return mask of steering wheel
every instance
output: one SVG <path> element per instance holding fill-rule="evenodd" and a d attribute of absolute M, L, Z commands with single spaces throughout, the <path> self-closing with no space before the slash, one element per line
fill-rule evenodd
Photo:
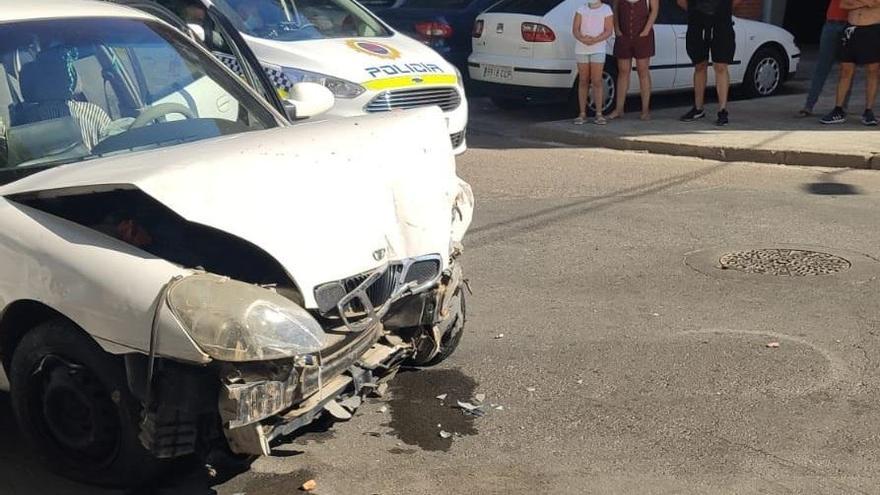
<path fill-rule="evenodd" d="M 146 126 L 149 123 L 163 116 L 171 114 L 179 114 L 188 119 L 196 119 L 197 117 L 193 111 L 184 105 L 176 103 L 164 103 L 152 106 L 145 109 L 138 115 L 132 123 L 129 129 L 134 129 Z"/>

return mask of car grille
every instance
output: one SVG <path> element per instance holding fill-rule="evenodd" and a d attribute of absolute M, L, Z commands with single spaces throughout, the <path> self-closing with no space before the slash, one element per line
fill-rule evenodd
<path fill-rule="evenodd" d="M 436 105 L 446 112 L 454 110 L 461 105 L 461 97 L 457 89 L 449 87 L 426 88 L 395 90 L 382 92 L 371 100 L 365 108 L 365 112 L 384 112 L 399 109 L 409 109 Z"/>
<path fill-rule="evenodd" d="M 451 142 L 453 148 L 457 148 L 463 143 L 465 136 L 465 131 L 461 131 L 456 133 L 450 134 L 450 138 Z"/>
<path fill-rule="evenodd" d="M 380 307 L 388 301 L 398 286 L 403 269 L 402 265 L 391 265 L 386 269 L 384 273 L 369 286 L 366 290 L 367 295 L 373 307 Z M 344 280 L 343 284 L 347 293 L 354 291 L 369 278 L 370 274 L 361 274 Z M 357 314 L 366 311 L 366 309 L 357 298 L 351 301 L 349 310 Z"/>

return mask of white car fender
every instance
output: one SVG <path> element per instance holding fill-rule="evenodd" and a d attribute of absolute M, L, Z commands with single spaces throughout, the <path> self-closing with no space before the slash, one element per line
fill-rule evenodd
<path fill-rule="evenodd" d="M 153 317 L 162 287 L 175 276 L 190 274 L 187 270 L 155 257 L 119 240 L 82 226 L 26 206 L 0 198 L 0 285 L 0 303 L 3 309 L 18 301 L 34 301 L 44 304 L 69 319 L 90 334 L 106 351 L 116 354 L 148 351 Z M 156 354 L 194 363 L 207 363 L 210 359 L 195 344 L 168 311 L 161 311 Z"/>

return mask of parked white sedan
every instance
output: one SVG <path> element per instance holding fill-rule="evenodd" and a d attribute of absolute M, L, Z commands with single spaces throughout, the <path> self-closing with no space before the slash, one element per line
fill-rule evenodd
<path fill-rule="evenodd" d="M 514 107 L 531 100 L 554 100 L 568 98 L 574 93 L 577 75 L 571 26 L 575 11 L 584 0 L 503 0 L 476 18 L 473 34 L 473 52 L 468 61 L 471 80 L 498 105 L 505 108 Z M 737 48 L 734 62 L 730 68 L 732 84 L 742 84 L 746 92 L 754 96 L 768 96 L 778 92 L 784 82 L 796 72 L 801 53 L 790 32 L 770 24 L 735 18 Z M 685 91 L 693 87 L 693 66 L 687 54 L 685 45 L 687 14 L 672 0 L 661 0 L 661 8 L 655 29 L 656 55 L 651 61 L 654 92 Z M 609 111 L 616 97 L 616 66 L 609 55 L 604 78 L 606 86 L 604 108 Z M 630 93 L 638 93 L 637 74 L 633 71 Z M 714 71 L 709 71 L 709 85 L 714 86 Z"/>

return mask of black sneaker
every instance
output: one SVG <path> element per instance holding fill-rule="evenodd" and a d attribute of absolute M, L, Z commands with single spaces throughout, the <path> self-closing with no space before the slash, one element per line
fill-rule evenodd
<path fill-rule="evenodd" d="M 866 126 L 878 126 L 878 121 L 874 114 L 873 109 L 866 109 L 862 117 L 862 123 Z"/>
<path fill-rule="evenodd" d="M 821 119 L 820 122 L 827 125 L 834 124 L 841 124 L 846 122 L 846 113 L 842 107 L 835 107 L 832 111 Z"/>
<path fill-rule="evenodd" d="M 729 115 L 727 109 L 723 109 L 718 112 L 717 116 L 716 125 L 720 127 L 727 126 L 729 123 Z"/>
<path fill-rule="evenodd" d="M 693 122 L 697 120 L 705 118 L 705 111 L 702 109 L 698 109 L 694 107 L 679 119 L 683 122 Z"/>

